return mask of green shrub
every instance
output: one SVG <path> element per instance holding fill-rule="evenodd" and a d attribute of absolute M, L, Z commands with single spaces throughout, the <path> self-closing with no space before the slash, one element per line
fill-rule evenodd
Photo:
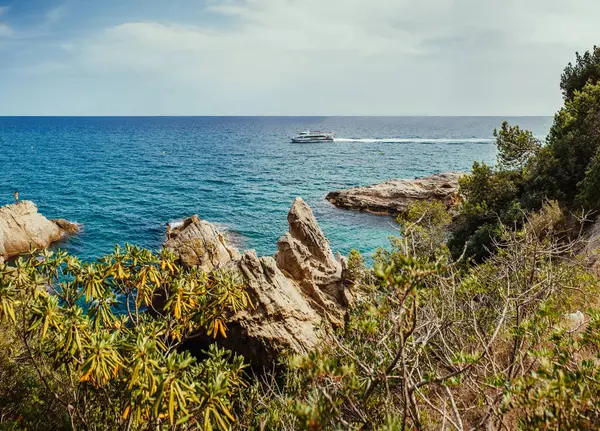
<path fill-rule="evenodd" d="M 467 256 L 479 261 L 489 256 L 494 250 L 493 243 L 497 237 L 499 225 L 520 227 L 524 212 L 537 211 L 546 200 L 557 200 L 560 205 L 578 215 L 582 210 L 593 212 L 600 210 L 600 163 L 598 157 L 600 149 L 600 50 L 595 46 L 593 51 L 577 56 L 576 65 L 569 64 L 562 75 L 561 87 L 565 96 L 565 105 L 556 115 L 544 148 L 530 132 L 504 122 L 501 129 L 494 132 L 498 149 L 498 164 L 494 169 L 479 163 L 474 164 L 472 174 L 461 181 L 461 193 L 465 200 L 453 226 L 449 246 L 454 256 L 459 256 L 465 250 Z"/>
<path fill-rule="evenodd" d="M 452 225 L 452 233 L 448 241 L 448 245 L 455 259 L 464 253 L 477 261 L 481 261 L 490 255 L 494 248 L 493 244 L 498 237 L 502 225 L 510 226 L 516 228 L 521 226 L 525 214 L 522 208 L 520 201 L 524 186 L 524 177 L 521 171 L 497 171 L 483 163 L 474 162 L 472 173 L 460 179 L 460 192 L 464 199 L 462 206 Z"/>
<path fill-rule="evenodd" d="M 582 306 L 597 289 L 597 280 L 572 256 L 578 246 L 563 236 L 563 215 L 557 203 L 549 203 L 539 213 L 525 218 L 521 230 L 501 228 L 498 235 L 498 251 L 483 264 L 461 269 L 442 255 L 432 262 L 430 254 L 421 255 L 408 236 L 395 240 L 393 250 L 378 255 L 374 268 L 377 284 L 374 288 L 364 289 L 351 308 L 345 331 L 322 345 L 319 350 L 304 356 L 288 356 L 283 359 L 286 371 L 283 376 L 270 375 L 255 381 L 243 400 L 245 414 L 240 420 L 240 429 L 358 430 L 363 429 L 439 429 L 444 425 L 450 429 L 495 429 L 510 428 L 515 416 L 525 420 L 519 402 L 507 403 L 508 399 L 526 399 L 515 391 L 538 365 L 531 353 L 546 350 L 551 335 L 562 320 L 564 313 Z"/>
<path fill-rule="evenodd" d="M 227 315 L 250 304 L 243 286 L 230 274 L 218 272 L 207 275 L 195 269 L 184 269 L 174 264 L 174 257 L 165 251 L 158 255 L 128 245 L 124 252 L 117 247 L 114 253 L 95 263 L 83 263 L 63 252 L 45 252 L 26 259 L 19 258 L 14 265 L 0 264 L 0 314 L 3 334 L 11 334 L 14 347 L 10 350 L 3 349 L 1 359 L 12 372 L 2 375 L 3 422 L 15 422 L 26 428 L 58 429 L 68 424 L 67 428 L 119 429 L 180 428 L 228 429 L 233 421 L 232 398 L 243 386 L 243 359 L 211 345 L 205 360 L 199 361 L 177 347 L 190 336 L 201 330 L 213 336 L 226 336 L 225 320 Z M 164 300 L 161 307 L 155 308 L 157 295 Z M 114 314 L 117 304 L 125 310 L 124 314 Z M 20 386 L 27 389 L 20 392 L 15 389 Z"/>

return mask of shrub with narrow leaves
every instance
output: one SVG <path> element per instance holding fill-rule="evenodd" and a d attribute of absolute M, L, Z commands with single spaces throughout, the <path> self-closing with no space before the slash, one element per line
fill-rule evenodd
<path fill-rule="evenodd" d="M 11 363 L 31 375 L 33 370 L 47 400 L 41 403 L 51 409 L 62 410 L 72 428 L 112 429 L 145 429 L 149 427 L 228 429 L 235 420 L 231 398 L 245 386 L 243 359 L 212 345 L 202 361 L 179 349 L 182 343 L 200 331 L 215 337 L 227 337 L 226 320 L 230 314 L 251 305 L 244 286 L 234 274 L 221 271 L 209 274 L 175 265 L 173 256 L 164 250 L 159 254 L 127 245 L 124 251 L 117 246 L 114 252 L 95 263 L 84 263 L 63 252 L 46 252 L 19 259 L 12 265 L 0 264 L 0 322 L 3 333 L 12 335 L 25 353 L 20 364 Z M 18 406 L 12 406 L 13 420 L 26 427 L 33 425 L 20 415 Z M 162 299 L 162 307 L 156 307 L 157 299 Z M 46 424 L 48 429 L 58 424 Z"/>

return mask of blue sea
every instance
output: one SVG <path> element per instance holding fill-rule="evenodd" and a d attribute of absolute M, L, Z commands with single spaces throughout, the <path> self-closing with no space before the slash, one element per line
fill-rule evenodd
<path fill-rule="evenodd" d="M 379 182 L 393 178 L 412 178 L 450 170 L 470 170 L 474 161 L 494 162 L 497 155 L 492 132 L 505 120 L 530 130 L 542 139 L 551 127 L 552 117 L 131 117 L 0 117 L 0 205 L 11 202 L 14 191 L 19 190 L 22 199 L 33 200 L 48 218 L 65 218 L 83 225 L 82 233 L 59 245 L 85 260 L 92 260 L 127 242 L 155 250 L 159 249 L 165 237 L 165 224 L 196 214 L 228 231 L 241 248 L 254 248 L 261 255 L 274 254 L 277 240 L 287 229 L 287 213 L 295 197 L 300 196 L 308 202 L 334 250 L 346 254 L 354 247 L 367 254 L 388 243 L 388 236 L 399 234 L 391 218 L 338 209 L 325 200 L 325 194 L 336 189 Z M 330 144 L 291 144 L 289 138 L 306 129 L 335 131 L 336 141 Z"/>

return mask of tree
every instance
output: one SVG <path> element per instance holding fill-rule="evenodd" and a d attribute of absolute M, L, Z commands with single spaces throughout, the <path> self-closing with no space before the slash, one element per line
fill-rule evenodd
<path fill-rule="evenodd" d="M 560 87 L 562 91 L 565 102 L 574 98 L 576 92 L 582 90 L 584 86 L 588 83 L 594 84 L 600 80 L 600 47 L 595 46 L 591 51 L 587 51 L 582 55 L 576 52 L 576 60 L 575 64 L 569 63 L 562 74 L 561 79 Z"/>
<path fill-rule="evenodd" d="M 480 261 L 489 256 L 493 249 L 493 243 L 500 233 L 499 229 L 502 224 L 518 227 L 523 219 L 524 215 L 519 199 L 523 192 L 524 178 L 520 171 L 503 170 L 496 171 L 484 163 L 475 162 L 471 174 L 460 179 L 460 194 L 465 198 L 459 213 L 455 218 L 451 227 L 452 231 L 447 244 L 455 258 L 460 257 L 464 251 L 466 255 Z"/>
<path fill-rule="evenodd" d="M 471 175 L 461 182 L 461 192 L 465 200 L 453 224 L 449 245 L 455 258 L 466 248 L 467 256 L 480 260 L 488 256 L 493 249 L 492 243 L 498 232 L 498 227 L 503 224 L 519 227 L 524 212 L 539 210 L 545 201 L 554 200 L 574 213 L 596 211 L 600 209 L 600 119 L 600 48 L 596 47 L 591 51 L 577 57 L 575 65 L 569 64 L 562 75 L 561 88 L 565 96 L 565 105 L 555 116 L 554 121 L 544 147 L 530 132 L 504 122 L 499 130 L 494 131 L 498 152 L 498 164 L 492 169 L 483 164 L 475 164 Z"/>
<path fill-rule="evenodd" d="M 580 90 L 576 90 L 572 99 L 567 101 L 564 108 L 556 114 L 553 125 L 547 139 L 547 148 L 544 160 L 533 162 L 532 173 L 532 188 L 535 192 L 546 191 L 546 197 L 559 200 L 561 204 L 571 207 L 579 207 L 583 205 L 590 210 L 598 209 L 598 202 L 591 201 L 590 189 L 593 185 L 594 168 L 590 165 L 600 148 L 600 82 L 594 84 L 590 82 Z M 585 187 L 588 191 L 582 192 Z"/>
<path fill-rule="evenodd" d="M 541 147 L 541 143 L 533 136 L 532 132 L 526 130 L 522 130 L 517 126 L 511 126 L 504 120 L 500 130 L 494 129 L 494 135 L 496 138 L 496 145 L 498 149 L 498 166 L 503 170 L 523 169 L 530 159 L 537 154 Z"/>

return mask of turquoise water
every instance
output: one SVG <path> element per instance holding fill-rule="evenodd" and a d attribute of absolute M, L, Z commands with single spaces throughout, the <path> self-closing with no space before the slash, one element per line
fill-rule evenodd
<path fill-rule="evenodd" d="M 115 244 L 128 242 L 157 250 L 164 239 L 165 223 L 195 214 L 228 229 L 242 244 L 242 248 L 255 248 L 259 254 L 272 254 L 276 249 L 276 241 L 287 228 L 287 213 L 294 198 L 300 195 L 309 203 L 334 250 L 346 253 L 354 247 L 367 254 L 387 244 L 387 236 L 397 233 L 390 218 L 333 208 L 324 198 L 328 191 L 351 186 L 369 184 L 392 178 L 422 176 L 442 171 L 470 169 L 474 160 L 494 161 L 496 152 L 491 133 L 505 119 L 529 129 L 539 136 L 546 134 L 553 120 L 549 117 L 501 118 L 481 117 L 125 117 L 0 117 L 0 165 L 3 177 L 0 183 L 0 204 L 10 203 L 14 190 L 19 190 L 22 199 L 34 200 L 43 214 L 51 218 L 61 217 L 83 224 L 83 232 L 60 246 L 85 259 L 93 259 L 112 250 Z M 308 128 L 335 131 L 337 140 L 331 144 L 291 144 L 289 138 Z"/>

